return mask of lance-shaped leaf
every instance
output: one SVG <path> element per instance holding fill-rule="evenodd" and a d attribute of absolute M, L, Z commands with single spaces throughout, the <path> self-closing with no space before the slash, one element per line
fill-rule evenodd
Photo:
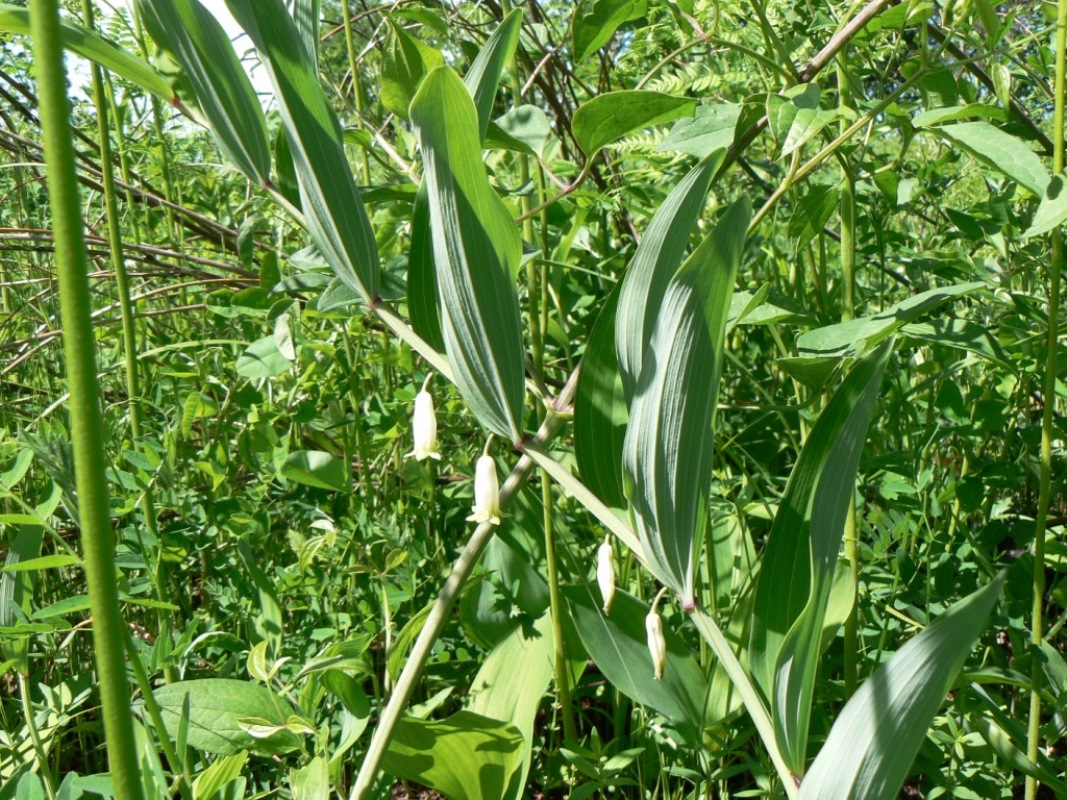
<path fill-rule="evenodd" d="M 650 126 L 673 121 L 682 117 L 692 116 L 696 109 L 696 102 L 689 98 L 679 97 L 651 91 L 619 91 L 598 95 L 580 106 L 575 113 L 572 122 L 572 132 L 578 144 L 588 157 L 592 158 L 606 145 L 630 133 Z"/>
<path fill-rule="evenodd" d="M 718 150 L 699 163 L 671 192 L 653 216 L 623 279 L 615 325 L 615 344 L 627 403 L 631 402 L 642 368 L 642 364 L 666 289 L 682 261 L 692 229 L 701 213 L 708 188 L 725 155 L 725 150 Z"/>
<path fill-rule="evenodd" d="M 795 465 L 771 529 L 756 592 L 749 659 L 751 669 L 770 698 L 777 743 L 789 768 L 799 775 L 804 771 L 811 710 L 823 634 L 849 502 L 854 493 L 859 460 L 892 344 L 888 342 L 856 364 L 811 431 Z"/>
<path fill-rule="evenodd" d="M 897 797 L 933 719 L 979 634 L 1000 592 L 1002 576 L 953 606 L 935 623 L 907 643 L 869 678 L 846 704 L 801 786 L 799 800 L 887 800 Z"/>
<path fill-rule="evenodd" d="M 60 21 L 63 47 L 92 61 L 111 72 L 170 102 L 177 100 L 174 91 L 168 80 L 143 59 L 134 55 L 108 39 L 64 17 Z M 0 2 L 0 31 L 24 35 L 30 35 L 29 12 L 27 8 Z"/>
<path fill-rule="evenodd" d="M 268 183 L 270 175 L 270 152 L 264 115 L 247 75 L 241 65 L 227 35 L 214 16 L 197 0 L 138 0 L 138 7 L 149 32 L 160 48 L 167 52 L 184 70 L 203 113 L 222 152 L 247 176 L 260 185 Z"/>
<path fill-rule="evenodd" d="M 621 284 L 608 297 L 590 332 L 582 362 L 574 405 L 575 456 L 582 479 L 598 497 L 610 506 L 625 508 L 626 504 L 621 465 L 624 440 L 628 417 L 628 409 L 619 371 L 615 347 L 615 325 Z"/>
<path fill-rule="evenodd" d="M 444 347 L 441 329 L 435 269 L 434 264 L 427 187 L 423 184 L 417 193 L 412 217 L 408 267 L 408 301 L 413 329 L 440 352 Z M 515 9 L 505 19 L 481 49 L 463 81 L 471 94 L 478 112 L 479 140 L 483 146 L 502 72 L 514 53 L 518 40 L 521 10 Z M 404 34 L 410 41 L 406 57 L 409 63 L 419 58 L 419 66 L 408 66 L 409 70 L 418 70 L 418 80 L 414 82 L 413 94 L 424 73 L 443 63 L 438 53 Z M 501 217 L 500 225 L 511 226 L 510 220 Z M 409 109 L 406 103 L 402 117 L 407 118 Z M 437 56 L 436 63 L 429 53 Z M 513 268 L 519 268 L 517 259 Z M 409 76 L 409 83 L 415 79 Z"/>
<path fill-rule="evenodd" d="M 524 374 L 520 311 L 512 274 L 520 256 L 521 245 L 517 230 L 500 198 L 492 190 L 483 164 L 474 103 L 465 85 L 449 67 L 440 67 L 429 73 L 411 106 L 411 119 L 418 128 L 430 206 L 430 219 L 444 343 L 461 394 L 481 423 L 488 429 L 513 441 L 520 441 Z"/>
<path fill-rule="evenodd" d="M 632 506 L 641 543 L 655 573 L 678 595 L 687 610 L 694 606 L 695 557 L 703 532 L 706 499 L 710 486 L 713 449 L 713 421 L 722 366 L 724 331 L 751 211 L 748 200 L 732 203 L 712 232 L 682 266 L 667 289 L 651 339 L 631 409 L 623 453 L 624 483 Z"/>
<path fill-rule="evenodd" d="M 281 0 L 226 0 L 230 11 L 252 40 L 271 79 L 299 182 L 302 208 L 311 238 L 339 279 L 370 304 L 378 297 L 380 271 L 379 257 L 371 225 L 343 149 L 341 128 L 320 87 L 299 32 Z"/>

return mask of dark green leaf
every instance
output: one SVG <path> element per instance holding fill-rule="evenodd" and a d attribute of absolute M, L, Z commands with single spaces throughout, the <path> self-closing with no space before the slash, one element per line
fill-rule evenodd
<path fill-rule="evenodd" d="M 300 450 L 291 453 L 287 456 L 279 473 L 287 479 L 304 485 L 344 492 L 348 487 L 350 474 L 343 461 L 328 452 Z"/>
<path fill-rule="evenodd" d="M 574 11 L 571 28 L 574 58 L 575 62 L 580 62 L 609 42 L 621 24 L 643 17 L 647 12 L 647 0 L 580 0 Z"/>
<path fill-rule="evenodd" d="M 651 126 L 668 122 L 693 114 L 696 107 L 695 100 L 648 91 L 619 91 L 602 94 L 586 102 L 575 112 L 572 122 L 572 133 L 587 157 L 591 158 L 606 145 L 626 135 Z"/>

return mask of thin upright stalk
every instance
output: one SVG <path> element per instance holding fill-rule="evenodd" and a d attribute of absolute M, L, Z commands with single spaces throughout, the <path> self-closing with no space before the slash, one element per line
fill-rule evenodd
<path fill-rule="evenodd" d="M 1059 287 L 1063 253 L 1062 229 L 1056 225 L 1051 234 L 1051 258 L 1049 268 L 1049 294 L 1047 348 L 1044 370 L 1044 403 L 1042 417 L 1039 472 L 1039 492 L 1035 531 L 1033 577 L 1033 601 L 1031 625 L 1031 690 L 1028 727 L 1027 756 L 1035 762 L 1039 755 L 1041 736 L 1041 691 L 1044 678 L 1043 661 L 1038 652 L 1044 641 L 1045 545 L 1049 506 L 1051 498 L 1051 452 L 1056 394 L 1056 381 L 1059 310 Z M 1053 174 L 1060 175 L 1065 167 L 1064 136 L 1065 74 L 1067 67 L 1067 0 L 1059 0 L 1057 13 L 1053 142 Z M 1027 776 L 1024 796 L 1027 800 L 1036 800 L 1039 785 L 1035 777 Z"/>
<path fill-rule="evenodd" d="M 477 527 L 449 574 L 404 665 L 372 736 L 349 800 L 368 800 L 385 752 L 401 716 L 408 705 L 413 691 L 428 657 L 446 623 L 463 586 L 495 531 L 495 524 L 485 522 Z M 548 415 L 533 440 L 533 447 L 541 447 L 553 438 L 565 420 L 559 413 L 571 407 L 579 373 L 575 370 L 553 404 L 554 413 Z M 500 507 L 505 510 L 526 481 L 534 465 L 533 459 L 524 454 L 500 489 Z"/>
<path fill-rule="evenodd" d="M 350 6 L 350 0 L 342 0 L 341 7 L 344 27 L 346 48 L 350 69 L 354 104 L 360 120 L 360 125 L 364 124 L 362 117 L 363 113 L 363 100 L 357 59 L 354 44 Z M 370 184 L 370 166 L 368 154 L 365 149 L 361 149 L 362 163 L 362 174 L 364 186 Z"/>
<path fill-rule="evenodd" d="M 56 796 L 55 782 L 50 770 L 46 751 L 43 745 L 36 722 L 36 717 L 31 700 L 28 681 L 25 675 L 19 672 L 18 679 L 20 698 L 26 721 L 26 727 L 37 761 L 40 775 L 48 800 L 55 800 Z"/>
<path fill-rule="evenodd" d="M 94 353 L 88 266 L 73 150 L 59 14 L 57 0 L 34 0 L 30 5 L 31 30 L 50 203 L 55 233 L 55 252 L 62 319 L 82 548 L 93 623 L 93 635 L 104 726 L 113 787 L 118 800 L 143 800 L 124 655 L 125 626 L 119 603 L 104 450 L 104 431 Z"/>
<path fill-rule="evenodd" d="M 842 185 L 840 198 L 841 308 L 841 321 L 845 322 L 853 319 L 855 311 L 854 297 L 856 256 L 856 202 L 853 177 L 848 160 L 842 157 Z M 846 699 L 854 693 L 858 684 L 858 605 L 855 595 L 844 625 L 844 686 Z M 845 521 L 844 540 L 845 555 L 849 565 L 854 593 L 858 590 L 860 571 L 857 523 L 855 497 L 853 492 Z M 839 106 L 844 113 L 842 119 L 848 119 L 852 106 L 847 73 L 844 61 L 846 50 L 838 54 L 837 69 L 839 96 Z"/>

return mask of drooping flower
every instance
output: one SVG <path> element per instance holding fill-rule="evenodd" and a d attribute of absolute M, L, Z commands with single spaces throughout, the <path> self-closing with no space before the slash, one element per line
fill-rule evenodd
<path fill-rule="evenodd" d="M 424 389 L 417 394 L 415 399 L 413 417 L 413 427 L 414 449 L 404 457 L 413 457 L 419 461 L 429 458 L 440 460 L 441 456 L 437 449 L 437 424 L 432 396 Z"/>
<path fill-rule="evenodd" d="M 500 524 L 500 514 L 499 485 L 495 460 L 487 454 L 483 454 L 478 460 L 476 464 L 474 487 L 475 498 L 472 513 L 466 520 L 479 523 L 488 522 L 495 524 Z"/>
<path fill-rule="evenodd" d="M 615 596 L 615 575 L 613 549 L 608 537 L 604 541 L 599 547 L 597 555 L 597 580 L 603 600 L 603 610 L 605 614 L 609 614 Z"/>
<path fill-rule="evenodd" d="M 647 642 L 653 664 L 655 680 L 662 680 L 666 659 L 666 644 L 661 620 L 655 605 L 646 617 Z"/>

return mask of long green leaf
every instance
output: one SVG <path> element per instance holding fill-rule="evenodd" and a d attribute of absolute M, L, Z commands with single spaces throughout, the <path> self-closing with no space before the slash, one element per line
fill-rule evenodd
<path fill-rule="evenodd" d="M 823 634 L 849 502 L 854 494 L 857 468 L 892 343 L 888 342 L 856 365 L 819 418 L 796 462 L 770 533 L 755 597 L 749 660 L 752 671 L 768 693 L 779 748 L 794 774 L 803 774 L 806 759 L 808 732 Z"/>
<path fill-rule="evenodd" d="M 579 63 L 610 41 L 619 27 L 624 23 L 643 17 L 647 12 L 648 0 L 581 0 L 575 9 L 571 26 L 574 60 Z"/>
<path fill-rule="evenodd" d="M 588 337 L 574 403 L 574 452 L 582 480 L 598 497 L 610 506 L 626 508 L 626 500 L 622 477 L 622 456 L 628 413 L 615 347 L 616 314 L 621 287 L 620 283 L 605 301 Z"/>
<path fill-rule="evenodd" d="M 299 181 L 302 207 L 310 237 L 338 277 L 370 305 L 378 298 L 380 275 L 379 256 L 371 225 L 343 149 L 341 128 L 320 87 L 297 28 L 280 0 L 226 0 L 230 11 L 251 38 L 271 79 Z"/>
<path fill-rule="evenodd" d="M 108 39 L 66 18 L 61 18 L 61 30 L 64 47 L 94 62 L 113 73 L 170 102 L 175 102 L 175 93 L 167 79 L 144 60 L 134 55 Z M 30 32 L 29 13 L 27 8 L 0 2 L 0 31 L 28 36 Z"/>
<path fill-rule="evenodd" d="M 707 678 L 684 641 L 667 626 L 664 630 L 668 654 L 662 679 L 658 681 L 653 678 L 653 665 L 648 651 L 645 618 L 649 611 L 649 605 L 625 592 L 617 591 L 610 614 L 606 615 L 601 610 L 598 591 L 586 585 L 563 588 L 580 638 L 590 656 L 607 679 L 618 689 L 633 700 L 657 711 L 667 717 L 688 737 L 695 737 L 704 724 L 704 710 L 706 702 Z"/>
<path fill-rule="evenodd" d="M 713 446 L 712 427 L 722 366 L 724 332 L 751 211 L 748 200 L 732 203 L 712 232 L 682 266 L 667 289 L 645 358 L 634 399 L 624 444 L 624 480 L 645 554 L 669 587 L 680 596 L 684 609 L 695 607 L 695 555 L 702 538 L 706 498 L 710 487 Z"/>
<path fill-rule="evenodd" d="M 449 67 L 440 67 L 429 73 L 411 106 L 411 117 L 418 129 L 424 159 L 438 287 L 440 292 L 442 333 L 458 389 L 476 417 L 488 429 L 515 442 L 521 440 L 524 369 L 520 311 L 512 274 L 520 258 L 521 244 L 517 230 L 498 195 L 491 189 L 482 160 L 475 107 L 470 94 L 458 76 Z"/>
<path fill-rule="evenodd" d="M 138 0 L 138 7 L 147 28 L 156 43 L 181 65 L 221 150 L 249 178 L 261 185 L 269 183 L 271 158 L 264 115 L 251 84 L 237 57 L 229 38 L 216 19 L 198 0 Z"/>
<path fill-rule="evenodd" d="M 653 216 L 623 279 L 615 325 L 615 343 L 627 405 L 631 401 L 641 372 L 643 361 L 667 286 L 681 263 L 693 228 L 704 206 L 705 197 L 711 181 L 725 157 L 725 150 L 718 150 L 701 161 L 671 192 Z"/>
<path fill-rule="evenodd" d="M 937 622 L 908 642 L 869 678 L 846 704 L 801 786 L 799 800 L 889 800 L 897 796 L 933 719 L 979 634 L 1001 590 L 1001 577 L 952 606 Z"/>
<path fill-rule="evenodd" d="M 430 222 L 428 187 L 425 183 L 419 187 L 413 210 L 408 265 L 408 302 L 412 325 L 416 332 L 438 351 L 445 350 L 441 326 Z M 502 72 L 517 47 L 521 11 L 517 9 L 508 15 L 482 48 L 467 73 L 464 83 L 471 94 L 478 112 L 479 139 L 483 146 Z M 436 62 L 430 54 L 440 55 L 408 36 L 414 44 L 409 44 L 406 57 L 409 62 L 419 58 L 419 66 L 411 66 L 412 70 L 422 69 L 418 74 L 418 80 L 408 79 L 416 88 L 424 73 L 443 63 L 439 57 Z M 410 102 L 410 97 L 402 116 L 407 119 Z M 502 218 L 501 225 L 510 225 L 509 221 Z"/>

